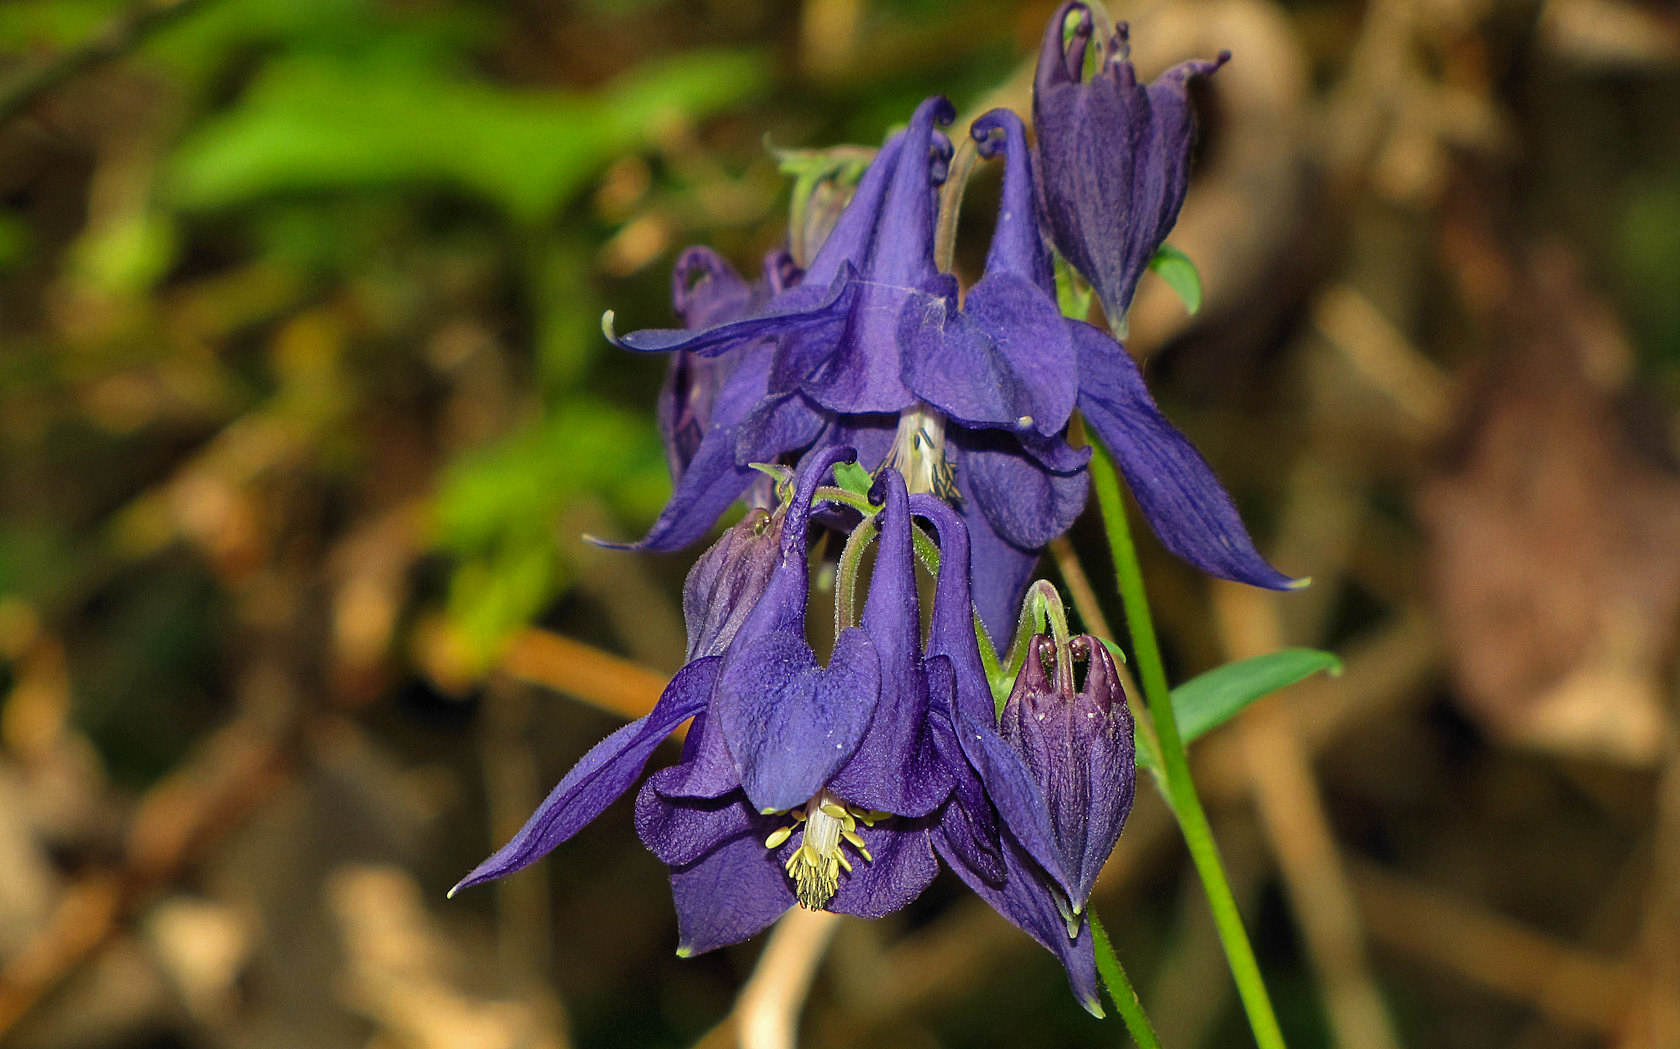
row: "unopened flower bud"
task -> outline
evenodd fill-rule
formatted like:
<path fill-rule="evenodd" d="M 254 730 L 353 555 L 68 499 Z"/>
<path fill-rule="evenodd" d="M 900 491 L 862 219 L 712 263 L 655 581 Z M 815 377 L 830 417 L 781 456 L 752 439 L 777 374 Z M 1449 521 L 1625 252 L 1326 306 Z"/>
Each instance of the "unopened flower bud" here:
<path fill-rule="evenodd" d="M 688 637 L 687 662 L 724 652 L 766 588 L 778 559 L 785 508 L 781 506 L 773 512 L 755 507 L 741 522 L 729 529 L 698 559 L 686 579 L 683 592 L 683 608 Z"/>
<path fill-rule="evenodd" d="M 1042 794 L 1070 898 L 1066 917 L 1073 932 L 1102 866 L 1115 845 L 1132 804 L 1135 788 L 1133 724 L 1112 658 L 1100 641 L 1088 635 L 1074 636 L 1060 654 L 1049 636 L 1036 635 L 1001 716 L 1000 734 L 1021 756 Z M 1085 663 L 1083 683 L 1075 685 L 1074 663 Z"/>

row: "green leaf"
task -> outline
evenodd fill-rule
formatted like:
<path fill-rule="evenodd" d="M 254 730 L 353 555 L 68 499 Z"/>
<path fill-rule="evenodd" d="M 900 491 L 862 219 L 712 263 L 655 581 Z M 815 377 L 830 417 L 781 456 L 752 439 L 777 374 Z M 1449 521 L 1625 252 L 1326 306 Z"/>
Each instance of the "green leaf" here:
<path fill-rule="evenodd" d="M 1163 244 L 1149 261 L 1149 269 L 1160 275 L 1181 299 L 1190 315 L 1198 314 L 1203 302 L 1203 288 L 1199 274 L 1193 262 L 1181 251 L 1167 244 Z"/>
<path fill-rule="evenodd" d="M 428 75 L 416 70 L 380 68 L 319 57 L 292 57 L 267 63 L 237 106 L 193 131 L 174 156 L 170 187 L 175 204 L 192 209 L 230 208 L 254 199 L 300 193 L 363 190 L 416 183 L 448 185 L 499 204 L 509 216 L 526 223 L 543 222 L 586 187 L 596 171 L 618 155 L 663 139 L 669 129 L 735 104 L 765 88 L 769 66 L 759 54 L 711 52 L 645 64 L 592 94 L 516 90 L 465 78 Z"/>
<path fill-rule="evenodd" d="M 856 462 L 848 462 L 836 465 L 834 469 L 834 478 L 838 486 L 856 494 L 867 496 L 872 483 L 871 475 Z"/>
<path fill-rule="evenodd" d="M 1186 745 L 1232 718 L 1251 702 L 1322 671 L 1336 675 L 1341 672 L 1341 661 L 1332 653 L 1306 648 L 1291 648 L 1225 665 L 1200 675 L 1172 690 L 1173 710 L 1181 738 Z M 1137 739 L 1137 762 L 1140 767 L 1158 767 L 1158 759 L 1145 736 L 1139 735 Z"/>

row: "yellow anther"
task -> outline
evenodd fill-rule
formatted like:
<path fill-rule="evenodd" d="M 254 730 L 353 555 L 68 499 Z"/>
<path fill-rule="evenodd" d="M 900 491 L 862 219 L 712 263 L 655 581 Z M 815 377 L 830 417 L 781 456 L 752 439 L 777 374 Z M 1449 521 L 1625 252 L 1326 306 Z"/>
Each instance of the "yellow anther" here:
<path fill-rule="evenodd" d="M 765 848 L 774 850 L 789 842 L 796 831 L 802 834 L 801 842 L 784 863 L 784 869 L 793 882 L 799 903 L 808 909 L 824 909 L 837 891 L 841 872 L 851 873 L 855 867 L 843 848 L 849 845 L 865 862 L 874 859 L 857 830 L 860 821 L 869 827 L 891 814 L 849 805 L 824 790 L 804 806 L 788 811 L 789 823 L 772 831 L 764 840 Z"/>

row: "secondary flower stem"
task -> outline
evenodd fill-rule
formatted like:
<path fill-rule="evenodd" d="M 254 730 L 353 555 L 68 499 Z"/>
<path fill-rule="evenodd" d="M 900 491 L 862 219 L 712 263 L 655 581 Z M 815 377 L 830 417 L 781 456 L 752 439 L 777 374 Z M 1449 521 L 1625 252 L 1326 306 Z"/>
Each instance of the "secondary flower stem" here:
<path fill-rule="evenodd" d="M 1222 945 L 1259 1049 L 1285 1049 L 1285 1044 L 1225 872 L 1209 824 L 1192 779 L 1187 756 L 1171 705 L 1171 696 L 1116 472 L 1106 449 L 1094 441 L 1090 468 L 1105 526 L 1138 671 L 1159 748 L 1169 802 L 1204 887 Z"/>
<path fill-rule="evenodd" d="M 1093 911 L 1088 916 L 1093 937 L 1098 971 L 1129 1032 L 1139 1049 L 1162 1049 L 1159 1040 L 1124 969 L 1115 952 L 1104 928 Z"/>

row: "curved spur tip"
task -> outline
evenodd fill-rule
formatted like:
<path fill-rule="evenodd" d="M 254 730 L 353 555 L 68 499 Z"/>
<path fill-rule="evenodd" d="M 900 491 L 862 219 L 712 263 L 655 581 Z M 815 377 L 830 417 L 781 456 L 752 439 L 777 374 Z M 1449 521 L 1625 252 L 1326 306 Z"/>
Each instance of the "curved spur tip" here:
<path fill-rule="evenodd" d="M 606 539 L 589 533 L 583 533 L 581 537 L 586 543 L 599 548 L 611 550 L 631 550 L 635 544 Z"/>

